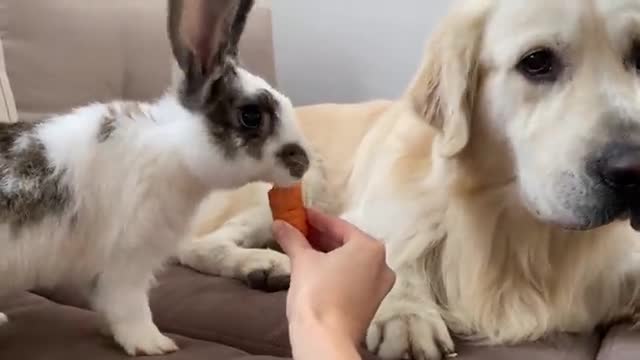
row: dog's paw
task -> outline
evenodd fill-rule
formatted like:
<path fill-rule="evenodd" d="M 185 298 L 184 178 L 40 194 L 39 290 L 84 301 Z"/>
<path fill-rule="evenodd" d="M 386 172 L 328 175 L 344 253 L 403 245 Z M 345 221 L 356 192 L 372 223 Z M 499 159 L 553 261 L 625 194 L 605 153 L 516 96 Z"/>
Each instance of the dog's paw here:
<path fill-rule="evenodd" d="M 113 333 L 109 323 L 104 318 L 100 318 L 98 324 L 98 329 L 97 327 L 98 332 L 101 336 L 108 337 L 113 337 Z"/>
<path fill-rule="evenodd" d="M 439 360 L 445 357 L 456 357 L 454 344 L 444 321 L 437 311 L 423 315 L 398 311 L 386 311 L 385 307 L 390 310 L 399 307 L 387 306 L 383 305 L 374 319 L 367 332 L 366 341 L 368 349 L 383 359 L 394 360 L 406 358 L 417 360 Z"/>
<path fill-rule="evenodd" d="M 251 288 L 265 291 L 279 291 L 288 289 L 290 280 L 290 263 L 289 259 L 286 255 L 270 249 L 244 249 L 247 251 L 243 253 L 243 259 L 238 263 L 240 267 L 239 272 L 243 278 L 242 280 Z"/>
<path fill-rule="evenodd" d="M 635 331 L 636 331 L 640 330 L 640 314 L 638 311 L 634 311 L 631 315 L 629 320 L 631 325 L 630 326 L 630 330 Z"/>
<path fill-rule="evenodd" d="M 271 249 L 245 248 L 235 245 L 231 246 L 227 243 L 220 243 L 215 241 L 204 240 L 187 243 L 180 248 L 178 259 L 180 264 L 190 267 L 201 272 L 216 276 L 229 277 L 242 281 L 252 288 L 267 291 L 279 291 L 288 289 L 289 284 L 290 266 L 289 258 L 285 254 Z"/>
<path fill-rule="evenodd" d="M 160 355 L 171 353 L 180 350 L 175 342 L 170 338 L 162 334 L 155 325 L 151 324 L 148 326 L 131 326 L 124 328 L 114 329 L 114 338 L 117 343 L 120 344 L 127 354 L 131 356 Z"/>
<path fill-rule="evenodd" d="M 9 322 L 9 320 L 6 314 L 0 312 L 0 326 L 1 326 Z"/>

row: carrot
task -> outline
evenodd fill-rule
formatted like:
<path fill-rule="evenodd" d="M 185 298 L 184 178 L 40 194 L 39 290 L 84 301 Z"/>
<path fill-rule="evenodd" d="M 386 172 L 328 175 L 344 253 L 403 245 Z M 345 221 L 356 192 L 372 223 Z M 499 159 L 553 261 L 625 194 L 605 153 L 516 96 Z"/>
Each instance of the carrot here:
<path fill-rule="evenodd" d="M 308 236 L 309 231 L 306 212 L 303 200 L 302 185 L 299 183 L 293 186 L 285 188 L 281 187 L 273 187 L 268 193 L 269 202 L 272 214 L 274 220 L 283 220 L 299 230 L 305 237 Z"/>

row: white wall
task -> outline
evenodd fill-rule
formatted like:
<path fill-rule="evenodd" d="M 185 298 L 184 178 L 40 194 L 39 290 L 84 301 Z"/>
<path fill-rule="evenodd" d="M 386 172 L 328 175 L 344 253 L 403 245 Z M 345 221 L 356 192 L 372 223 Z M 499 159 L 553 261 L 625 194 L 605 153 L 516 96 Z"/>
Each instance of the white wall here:
<path fill-rule="evenodd" d="M 298 105 L 322 102 L 352 102 L 378 98 L 393 98 L 401 94 L 418 66 L 427 36 L 436 22 L 446 11 L 450 0 L 272 0 L 275 53 L 279 87 Z"/>

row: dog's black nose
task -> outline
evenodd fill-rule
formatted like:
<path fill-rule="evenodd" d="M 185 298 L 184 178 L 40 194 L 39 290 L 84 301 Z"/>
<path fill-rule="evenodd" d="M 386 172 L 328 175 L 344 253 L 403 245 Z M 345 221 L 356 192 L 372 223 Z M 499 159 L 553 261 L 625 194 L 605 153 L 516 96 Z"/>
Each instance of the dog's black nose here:
<path fill-rule="evenodd" d="M 622 145 L 615 145 L 609 147 L 605 150 L 601 159 L 599 169 L 600 175 L 605 183 L 610 187 L 616 190 L 630 190 L 640 188 L 640 146 Z"/>

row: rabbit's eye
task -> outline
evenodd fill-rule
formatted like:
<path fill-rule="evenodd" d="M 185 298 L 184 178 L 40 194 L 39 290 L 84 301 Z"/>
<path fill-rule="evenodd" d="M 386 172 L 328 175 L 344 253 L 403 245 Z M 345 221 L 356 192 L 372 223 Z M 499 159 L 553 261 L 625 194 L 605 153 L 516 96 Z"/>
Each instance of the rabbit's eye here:
<path fill-rule="evenodd" d="M 258 105 L 246 105 L 242 107 L 241 106 L 239 115 L 240 117 L 240 122 L 243 127 L 251 129 L 255 129 L 260 127 L 262 123 L 263 117 L 263 113 Z"/>

